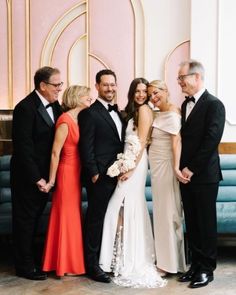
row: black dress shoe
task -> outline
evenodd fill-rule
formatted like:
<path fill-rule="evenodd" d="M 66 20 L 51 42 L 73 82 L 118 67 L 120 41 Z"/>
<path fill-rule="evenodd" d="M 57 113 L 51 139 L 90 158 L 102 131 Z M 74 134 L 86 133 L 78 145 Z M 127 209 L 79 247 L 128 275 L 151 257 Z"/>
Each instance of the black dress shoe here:
<path fill-rule="evenodd" d="M 211 274 L 203 272 L 198 272 L 200 273 L 197 273 L 189 285 L 189 288 L 198 288 L 203 287 L 207 285 L 208 285 L 209 282 L 213 281 L 214 277 L 213 274 Z"/>
<path fill-rule="evenodd" d="M 194 268 L 189 267 L 191 268 L 190 269 L 179 277 L 178 280 L 180 282 L 188 282 L 192 281 L 194 277 L 197 272 L 198 271 Z"/>
<path fill-rule="evenodd" d="M 88 276 L 92 279 L 96 281 L 105 283 L 109 283 L 111 282 L 111 278 L 98 266 L 96 266 L 94 267 L 87 272 Z"/>
<path fill-rule="evenodd" d="M 30 272 L 22 271 L 16 271 L 16 275 L 20 277 L 21 277 L 32 280 L 46 280 L 47 278 L 47 274 L 39 270 L 35 270 L 37 269 L 34 270 Z"/>

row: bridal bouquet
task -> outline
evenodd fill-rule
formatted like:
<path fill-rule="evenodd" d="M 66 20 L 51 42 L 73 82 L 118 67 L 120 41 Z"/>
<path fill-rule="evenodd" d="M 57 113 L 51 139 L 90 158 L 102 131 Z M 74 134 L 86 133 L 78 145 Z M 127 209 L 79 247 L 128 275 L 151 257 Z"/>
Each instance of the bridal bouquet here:
<path fill-rule="evenodd" d="M 117 156 L 117 160 L 108 168 L 107 173 L 108 176 L 113 177 L 117 176 L 126 172 L 136 167 L 136 159 L 141 149 L 141 145 L 139 139 L 137 135 L 128 135 L 125 140 L 126 146 L 125 152 L 123 153 L 119 153 Z"/>

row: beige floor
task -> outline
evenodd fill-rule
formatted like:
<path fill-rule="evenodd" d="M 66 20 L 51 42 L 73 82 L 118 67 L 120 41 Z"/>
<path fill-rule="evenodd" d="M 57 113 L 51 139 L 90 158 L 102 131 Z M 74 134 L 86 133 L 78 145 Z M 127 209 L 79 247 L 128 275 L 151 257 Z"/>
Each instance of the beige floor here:
<path fill-rule="evenodd" d="M 189 289 L 185 283 L 178 283 L 176 280 L 176 276 L 169 277 L 167 287 L 156 289 L 143 289 L 121 288 L 112 283 L 110 284 L 104 284 L 95 282 L 89 279 L 85 276 L 77 277 L 66 277 L 62 279 L 57 279 L 52 275 L 45 281 L 32 281 L 16 277 L 14 274 L 12 259 L 11 245 L 8 245 L 0 240 L 0 295 L 33 295 L 37 294 L 68 295 L 111 295 L 115 294 L 120 295 L 140 294 L 145 295 L 186 295 L 190 294 L 199 295 L 236 295 L 236 246 L 219 247 L 219 260 L 218 267 L 215 273 L 215 280 L 206 287 L 198 289 Z"/>

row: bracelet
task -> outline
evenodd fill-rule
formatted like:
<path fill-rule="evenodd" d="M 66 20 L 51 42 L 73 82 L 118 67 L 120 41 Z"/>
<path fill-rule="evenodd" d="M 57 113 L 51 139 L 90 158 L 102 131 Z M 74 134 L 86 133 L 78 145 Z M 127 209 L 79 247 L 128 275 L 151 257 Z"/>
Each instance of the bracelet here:
<path fill-rule="evenodd" d="M 52 187 L 54 187 L 54 183 L 50 182 L 49 181 L 49 185 Z"/>

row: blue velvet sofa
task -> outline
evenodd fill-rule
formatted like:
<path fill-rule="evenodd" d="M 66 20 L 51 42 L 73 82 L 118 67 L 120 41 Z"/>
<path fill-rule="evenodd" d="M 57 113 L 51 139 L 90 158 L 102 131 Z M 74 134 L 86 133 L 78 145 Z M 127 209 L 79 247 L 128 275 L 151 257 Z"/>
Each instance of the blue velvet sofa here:
<path fill-rule="evenodd" d="M 226 235 L 236 235 L 236 155 L 224 154 L 219 156 L 224 180 L 220 182 L 219 191 L 217 201 L 217 213 L 218 233 Z M 0 235 L 11 235 L 11 204 L 10 181 L 10 175 L 9 171 L 10 165 L 10 155 L 0 156 Z M 51 204 L 50 200 L 43 214 L 40 224 L 39 234 L 45 233 Z M 152 216 L 152 198 L 150 176 L 148 173 L 146 185 L 146 197 L 149 211 Z M 83 212 L 85 212 L 87 206 L 85 190 L 83 188 L 82 201 Z"/>

